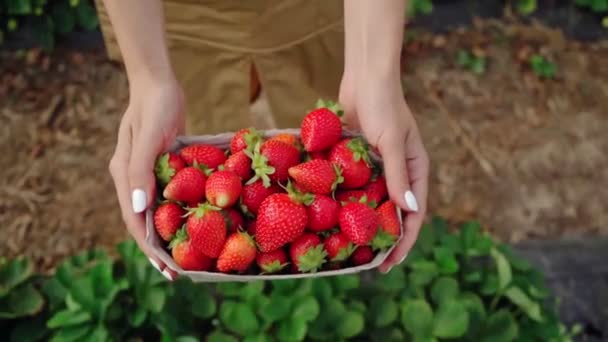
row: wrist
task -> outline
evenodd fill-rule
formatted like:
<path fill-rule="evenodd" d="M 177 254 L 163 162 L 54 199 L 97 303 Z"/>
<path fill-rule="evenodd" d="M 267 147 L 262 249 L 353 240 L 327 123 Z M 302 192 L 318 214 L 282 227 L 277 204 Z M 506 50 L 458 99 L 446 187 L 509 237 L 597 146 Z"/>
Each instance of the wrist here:
<path fill-rule="evenodd" d="M 128 78 L 130 90 L 132 92 L 138 89 L 153 87 L 161 87 L 165 88 L 170 87 L 179 87 L 177 80 L 173 71 L 169 66 L 153 66 L 147 65 L 139 68 L 128 73 Z"/>

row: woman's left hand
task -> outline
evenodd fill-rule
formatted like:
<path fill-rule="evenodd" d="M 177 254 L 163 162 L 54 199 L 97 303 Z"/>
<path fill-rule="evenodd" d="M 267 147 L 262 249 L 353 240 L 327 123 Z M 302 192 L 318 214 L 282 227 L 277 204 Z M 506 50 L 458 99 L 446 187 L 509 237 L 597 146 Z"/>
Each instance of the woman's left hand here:
<path fill-rule="evenodd" d="M 416 122 L 405 100 L 400 80 L 400 75 L 397 70 L 393 75 L 375 80 L 366 77 L 364 82 L 358 82 L 345 73 L 341 84 L 339 101 L 344 110 L 345 119 L 349 127 L 360 129 L 370 145 L 378 150 L 383 160 L 389 196 L 404 212 L 404 234 L 391 254 L 380 267 L 380 271 L 386 273 L 395 265 L 401 263 L 415 243 L 426 214 L 429 170 L 429 159 L 421 138 Z"/>

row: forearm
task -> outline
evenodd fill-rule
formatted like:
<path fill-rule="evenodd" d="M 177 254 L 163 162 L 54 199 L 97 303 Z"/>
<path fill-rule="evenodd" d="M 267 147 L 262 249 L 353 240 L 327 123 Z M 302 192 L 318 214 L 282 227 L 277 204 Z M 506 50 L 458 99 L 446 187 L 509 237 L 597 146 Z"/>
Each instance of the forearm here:
<path fill-rule="evenodd" d="M 381 77 L 385 76 L 389 77 L 399 73 L 400 60 L 405 20 L 406 0 L 385 0 L 379 1 L 357 0 L 344 0 L 345 32 L 345 69 L 354 71 L 361 77 L 367 78 L 372 75 Z"/>
<path fill-rule="evenodd" d="M 161 0 L 103 0 L 119 45 L 127 73 L 130 82 L 137 78 L 164 77 L 170 76 L 172 72 L 165 39 L 163 13 Z"/>

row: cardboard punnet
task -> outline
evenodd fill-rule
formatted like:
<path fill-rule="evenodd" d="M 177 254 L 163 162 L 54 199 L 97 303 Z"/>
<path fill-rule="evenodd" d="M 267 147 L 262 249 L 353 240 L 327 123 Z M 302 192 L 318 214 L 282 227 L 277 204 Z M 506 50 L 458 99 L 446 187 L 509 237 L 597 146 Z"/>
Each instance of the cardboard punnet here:
<path fill-rule="evenodd" d="M 266 275 L 248 275 L 226 274 L 216 272 L 194 271 L 185 271 L 176 264 L 164 247 L 165 243 L 158 235 L 154 227 L 153 218 L 153 208 L 149 208 L 146 212 L 146 241 L 151 247 L 156 256 L 166 264 L 166 266 L 180 275 L 190 278 L 193 282 L 234 282 L 234 281 L 245 282 L 263 280 L 294 279 L 346 275 L 376 268 L 383 263 L 395 246 L 395 244 L 385 252 L 378 253 L 370 263 L 363 265 L 336 270 L 321 271 L 314 273 L 290 274 Z M 175 143 L 168 151 L 177 151 L 185 146 L 197 143 L 203 143 L 216 146 L 223 149 L 229 148 L 230 141 L 235 133 L 225 133 L 216 135 L 186 136 L 178 137 Z M 293 134 L 299 137 L 299 129 L 277 129 L 273 130 L 260 131 L 266 137 L 271 137 L 281 133 L 288 133 Z M 400 239 L 403 235 L 402 213 L 397 206 L 397 212 L 400 223 L 401 229 Z M 344 131 L 343 137 L 354 137 L 361 135 L 350 131 Z M 372 153 L 371 157 L 378 161 L 380 160 L 378 156 Z"/>

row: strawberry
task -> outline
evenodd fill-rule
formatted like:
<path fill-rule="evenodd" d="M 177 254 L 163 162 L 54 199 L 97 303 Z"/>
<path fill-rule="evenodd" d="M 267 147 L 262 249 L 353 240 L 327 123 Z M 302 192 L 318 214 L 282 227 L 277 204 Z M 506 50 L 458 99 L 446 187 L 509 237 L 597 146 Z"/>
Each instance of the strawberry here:
<path fill-rule="evenodd" d="M 340 204 L 329 196 L 319 195 L 315 195 L 314 199 L 311 204 L 307 206 L 308 222 L 308 229 L 315 232 L 319 232 L 333 228 L 338 224 L 338 216 L 340 209 Z"/>
<path fill-rule="evenodd" d="M 229 234 L 245 228 L 245 220 L 242 214 L 237 210 L 233 208 L 228 208 L 222 211 L 226 222 L 227 233 Z"/>
<path fill-rule="evenodd" d="M 211 174 L 207 180 L 205 188 L 205 194 L 208 201 L 213 205 L 222 208 L 226 208 L 231 206 L 237 202 L 241 194 L 242 188 L 241 180 L 239 176 L 233 172 L 227 171 L 218 171 Z"/>
<path fill-rule="evenodd" d="M 247 180 L 251 177 L 252 173 L 251 165 L 251 161 L 244 151 L 240 151 L 228 157 L 224 164 L 224 170 L 233 172 L 239 176 L 243 180 Z"/>
<path fill-rule="evenodd" d="M 292 242 L 289 250 L 291 259 L 299 272 L 316 272 L 325 263 L 327 255 L 320 237 L 315 234 L 309 233 L 305 233 Z"/>
<path fill-rule="evenodd" d="M 371 243 L 372 248 L 375 250 L 384 250 L 390 247 L 395 243 L 401 232 L 399 220 L 394 202 L 388 200 L 381 204 L 376 210 L 377 216 L 378 216 L 379 228 Z"/>
<path fill-rule="evenodd" d="M 318 159 L 327 160 L 328 156 L 328 152 L 324 150 L 325 151 L 311 152 L 308 155 L 308 160 L 313 160 Z"/>
<path fill-rule="evenodd" d="M 344 180 L 339 186 L 344 189 L 352 189 L 359 188 L 365 185 L 369 182 L 372 173 L 371 162 L 369 158 L 367 145 L 362 138 L 349 138 L 342 140 L 332 147 L 329 154 L 329 160 L 341 168 Z"/>
<path fill-rule="evenodd" d="M 367 196 L 370 201 L 374 201 L 376 204 L 380 204 L 387 197 L 388 193 L 386 181 L 385 177 L 381 175 L 372 176 L 370 183 L 364 187 L 364 191 L 366 192 Z"/>
<path fill-rule="evenodd" d="M 335 196 L 336 200 L 341 203 L 340 204 L 344 205 L 349 202 L 355 202 L 359 201 L 368 194 L 363 190 L 338 190 L 335 194 Z"/>
<path fill-rule="evenodd" d="M 185 162 L 177 154 L 172 152 L 168 152 L 161 155 L 156 161 L 154 171 L 157 179 L 162 186 L 165 186 L 177 172 L 186 167 Z"/>
<path fill-rule="evenodd" d="M 342 123 L 339 116 L 342 112 L 338 110 L 337 104 L 332 104 L 320 101 L 317 108 L 306 114 L 301 123 L 301 139 L 305 150 L 309 152 L 314 152 L 321 151 L 332 146 L 339 141 L 342 135 Z"/>
<path fill-rule="evenodd" d="M 240 151 L 248 149 L 252 149 L 257 143 L 262 141 L 262 137 L 260 133 L 252 127 L 248 128 L 244 128 L 236 132 L 231 140 L 230 145 L 230 151 L 233 155 Z"/>
<path fill-rule="evenodd" d="M 268 274 L 280 272 L 282 270 L 288 265 L 287 255 L 284 249 L 280 248 L 279 249 L 266 253 L 258 253 L 256 258 L 256 262 L 263 274 Z"/>
<path fill-rule="evenodd" d="M 262 202 L 258 212 L 256 228 L 256 238 L 260 251 L 267 252 L 280 248 L 286 244 L 292 242 L 304 232 L 308 221 L 306 207 L 296 195 L 292 194 L 277 193 L 269 196 Z"/>
<path fill-rule="evenodd" d="M 203 166 L 207 169 L 215 169 L 226 161 L 226 156 L 223 150 L 215 146 L 203 144 L 194 144 L 182 148 L 179 153 L 180 157 L 189 165 L 199 165 Z"/>
<path fill-rule="evenodd" d="M 202 254 L 199 250 L 194 247 L 188 237 L 186 230 L 182 228 L 183 229 L 178 230 L 170 245 L 172 252 L 172 256 L 178 266 L 187 271 L 207 271 L 211 269 L 213 263 L 212 259 Z"/>
<path fill-rule="evenodd" d="M 196 167 L 186 167 L 175 174 L 175 175 L 167 185 L 163 191 L 163 195 L 166 199 L 189 203 L 197 203 L 205 198 L 205 188 L 207 177 L 203 171 Z"/>
<path fill-rule="evenodd" d="M 220 272 L 227 273 L 232 271 L 239 272 L 245 272 L 255 261 L 257 249 L 253 240 L 246 232 L 237 232 L 230 235 L 227 239 L 225 245 L 222 250 L 217 261 L 217 267 Z"/>
<path fill-rule="evenodd" d="M 242 190 L 241 199 L 241 207 L 244 212 L 256 215 L 260 206 L 264 199 L 273 194 L 282 191 L 278 186 L 273 184 L 269 187 L 265 187 L 262 181 L 260 180 L 253 183 L 244 185 Z"/>
<path fill-rule="evenodd" d="M 209 257 L 214 258 L 218 257 L 225 243 L 227 231 L 224 216 L 220 213 L 221 208 L 214 207 L 207 203 L 203 203 L 196 208 L 190 210 L 187 215 L 186 227 L 188 235 L 191 238 L 193 246 Z"/>
<path fill-rule="evenodd" d="M 177 230 L 181 228 L 185 220 L 183 216 L 186 214 L 185 210 L 177 204 L 172 202 L 162 203 L 155 211 L 153 218 L 155 228 L 161 238 L 166 241 L 171 241 Z"/>
<path fill-rule="evenodd" d="M 366 245 L 372 240 L 376 233 L 379 225 L 377 214 L 372 208 L 365 204 L 360 202 L 349 202 L 341 208 L 339 215 L 339 225 L 341 230 L 349 239 L 351 241 L 357 245 Z"/>
<path fill-rule="evenodd" d="M 351 256 L 351 260 L 353 264 L 357 266 L 367 264 L 373 260 L 374 256 L 374 254 L 370 246 L 358 246 L 354 251 Z"/>
<path fill-rule="evenodd" d="M 261 179 L 266 187 L 270 186 L 270 182 L 283 182 L 287 180 L 289 175 L 288 172 L 289 168 L 300 163 L 300 151 L 294 146 L 279 140 L 268 140 L 262 144 L 260 148 L 249 154 L 252 161 L 252 167 L 256 174 L 248 181 L 251 183 Z"/>
<path fill-rule="evenodd" d="M 335 262 L 343 261 L 348 259 L 355 249 L 355 247 L 349 239 L 341 232 L 336 232 L 325 239 L 324 244 L 329 260 Z"/>
<path fill-rule="evenodd" d="M 311 193 L 327 195 L 334 191 L 343 180 L 341 175 L 341 171 L 337 166 L 326 160 L 317 159 L 302 163 L 288 169 L 288 173 L 303 190 Z"/>
<path fill-rule="evenodd" d="M 287 133 L 280 133 L 273 137 L 268 140 L 275 140 L 284 142 L 299 148 L 299 141 L 297 137 L 295 135 Z"/>

